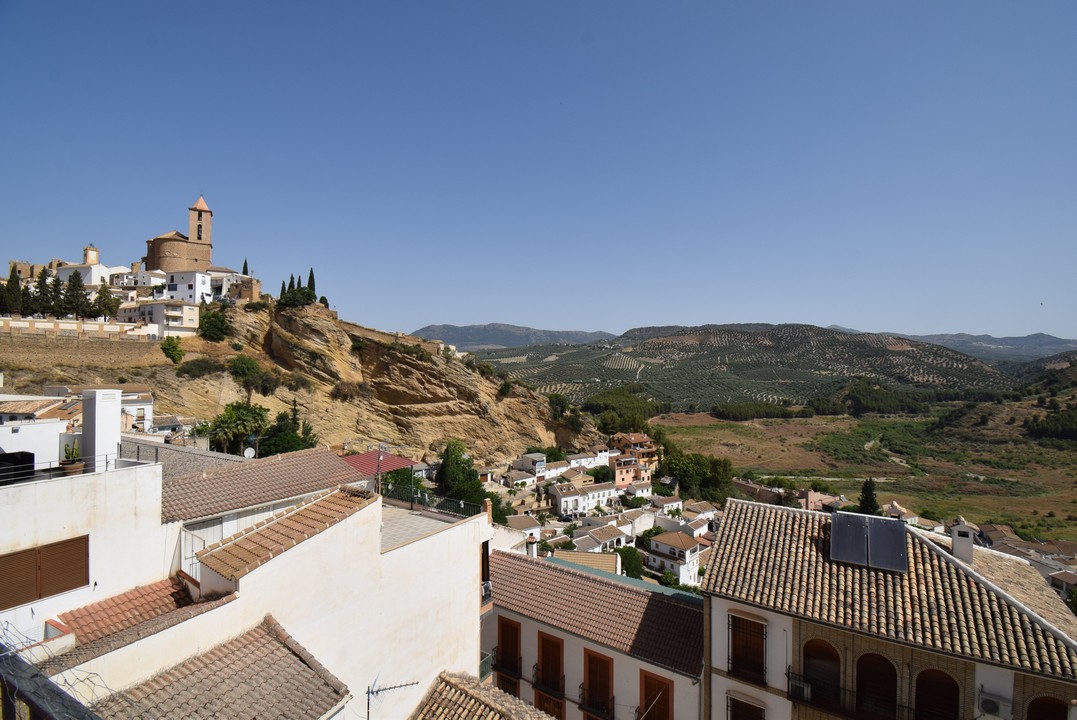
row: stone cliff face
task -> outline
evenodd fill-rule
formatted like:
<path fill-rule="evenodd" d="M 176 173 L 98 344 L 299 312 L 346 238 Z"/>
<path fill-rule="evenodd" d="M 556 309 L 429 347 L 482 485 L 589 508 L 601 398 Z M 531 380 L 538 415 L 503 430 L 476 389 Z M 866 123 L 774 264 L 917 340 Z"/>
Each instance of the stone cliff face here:
<path fill-rule="evenodd" d="M 224 361 L 240 352 L 257 359 L 263 368 L 310 381 L 281 387 L 267 398 L 255 394 L 251 401 L 268 407 L 271 415 L 289 408 L 294 397 L 302 415 L 311 422 L 323 443 L 344 444 L 360 451 L 381 440 L 402 448 L 400 454 L 431 460 L 451 437 L 464 439 L 477 465 L 503 464 L 530 445 L 585 447 L 604 440 L 590 424 L 580 435 L 571 434 L 552 420 L 546 397 L 517 385 L 506 397 L 499 397 L 500 380 L 485 379 L 458 360 L 442 357 L 440 345 L 412 337 L 381 332 L 338 320 L 336 314 L 316 304 L 305 308 L 248 312 L 241 307 L 230 311 L 235 336 L 217 345 L 192 338 L 181 341 L 189 360 L 202 355 Z M 152 343 L 132 363 L 118 362 L 109 351 L 116 343 L 79 341 L 78 353 L 60 353 L 62 341 L 53 342 L 62 361 L 43 371 L 33 357 L 40 349 L 20 357 L 17 338 L 0 348 L 0 357 L 20 392 L 40 392 L 40 384 L 55 382 L 145 382 L 156 389 L 156 413 L 189 415 L 209 420 L 229 402 L 246 398 L 245 392 L 224 372 L 195 379 L 177 377 L 173 366 Z M 237 352 L 231 343 L 243 345 Z"/>

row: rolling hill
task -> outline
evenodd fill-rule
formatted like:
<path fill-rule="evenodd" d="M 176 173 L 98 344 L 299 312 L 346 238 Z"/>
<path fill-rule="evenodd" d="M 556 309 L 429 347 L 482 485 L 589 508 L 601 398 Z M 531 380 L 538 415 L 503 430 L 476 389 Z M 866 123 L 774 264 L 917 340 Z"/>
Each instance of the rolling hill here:
<path fill-rule="evenodd" d="M 628 383 L 643 383 L 652 399 L 670 403 L 674 409 L 708 408 L 715 404 L 755 401 L 802 404 L 811 398 L 832 395 L 854 377 L 867 377 L 895 387 L 958 390 L 1005 390 L 1015 383 L 1010 377 L 976 359 L 947 348 L 888 335 L 864 333 L 853 334 L 807 325 L 710 325 L 698 327 L 649 327 L 633 329 L 608 344 L 568 347 L 550 345 L 483 352 L 480 357 L 542 392 L 559 392 L 578 402 L 603 390 Z"/>
<path fill-rule="evenodd" d="M 454 346 L 463 351 L 506 348 L 535 345 L 573 345 L 602 342 L 617 337 L 607 332 L 565 331 L 542 330 L 507 324 L 494 323 L 492 324 L 463 326 L 447 325 L 429 325 L 414 331 L 413 335 L 430 340 L 438 340 Z"/>

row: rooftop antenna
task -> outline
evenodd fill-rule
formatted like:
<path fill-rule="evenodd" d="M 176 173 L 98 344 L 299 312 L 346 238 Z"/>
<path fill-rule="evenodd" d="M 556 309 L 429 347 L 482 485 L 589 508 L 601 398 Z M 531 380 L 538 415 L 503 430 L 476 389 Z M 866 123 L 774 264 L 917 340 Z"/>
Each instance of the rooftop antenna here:
<path fill-rule="evenodd" d="M 374 493 L 382 495 L 381 470 L 381 466 L 383 457 L 389 450 L 415 450 L 412 446 L 394 445 L 390 445 L 387 439 L 375 445 L 371 444 L 367 446 L 368 450 L 378 450 L 374 487 Z M 411 509 L 414 510 L 414 487 L 411 496 Z M 414 484 L 414 475 L 412 475 L 412 481 Z"/>
<path fill-rule="evenodd" d="M 379 674 L 371 685 L 366 689 L 367 701 L 367 706 L 366 719 L 370 720 L 371 716 L 371 698 L 375 697 L 381 693 L 403 688 L 418 685 L 417 681 L 382 687 L 378 687 Z"/>

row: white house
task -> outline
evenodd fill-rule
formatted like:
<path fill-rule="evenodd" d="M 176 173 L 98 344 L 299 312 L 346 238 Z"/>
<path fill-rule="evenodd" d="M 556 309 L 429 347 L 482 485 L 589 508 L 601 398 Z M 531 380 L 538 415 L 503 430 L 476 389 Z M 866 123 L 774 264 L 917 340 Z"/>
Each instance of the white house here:
<path fill-rule="evenodd" d="M 185 337 L 197 335 L 200 313 L 198 305 L 179 300 L 157 299 L 159 300 L 144 300 L 121 304 L 116 317 L 122 322 L 141 323 L 147 327 L 156 328 L 156 334 L 159 338 L 170 337 Z"/>
<path fill-rule="evenodd" d="M 973 546 L 971 535 L 958 524 L 951 538 L 934 536 L 891 518 L 824 513 L 731 499 L 727 504 L 702 589 L 711 633 L 706 647 L 707 689 L 703 718 L 753 718 L 857 717 L 1004 718 L 1011 720 L 1066 720 L 1072 717 L 1071 701 L 1077 694 L 1077 619 L 1025 561 Z"/>
<path fill-rule="evenodd" d="M 700 581 L 699 573 L 700 565 L 700 553 L 704 549 L 697 539 L 680 531 L 667 531 L 650 539 L 650 550 L 645 553 L 645 563 L 648 568 L 659 573 L 672 572 L 679 584 L 690 585 L 698 585 Z"/>
<path fill-rule="evenodd" d="M 655 495 L 650 498 L 651 506 L 658 512 L 662 514 L 669 515 L 675 511 L 683 511 L 683 500 L 678 496 L 661 496 Z"/>
<path fill-rule="evenodd" d="M 114 389 L 120 391 L 121 403 L 121 426 L 123 430 L 136 430 L 142 432 L 149 432 L 153 426 L 154 402 L 152 390 L 148 385 L 131 383 L 120 383 L 112 385 L 67 385 L 45 386 L 44 391 L 45 396 L 72 399 L 80 399 L 87 391 L 94 390 Z"/>
<path fill-rule="evenodd" d="M 154 287 L 155 297 L 159 299 L 176 300 L 191 304 L 198 305 L 203 302 L 211 302 L 214 296 L 210 281 L 210 273 L 191 270 L 189 271 L 180 271 L 168 272 L 165 284 Z"/>
<path fill-rule="evenodd" d="M 545 476 L 546 456 L 542 453 L 527 453 L 513 461 L 511 468 L 529 473 L 534 476 Z"/>
<path fill-rule="evenodd" d="M 618 493 L 614 483 L 600 483 L 578 487 L 570 483 L 560 483 L 552 486 L 549 491 L 555 500 L 558 513 L 562 515 L 583 516 L 588 514 L 599 507 L 606 509 L 618 504 Z"/>
<path fill-rule="evenodd" d="M 495 551 L 490 557 L 494 611 L 482 620 L 482 649 L 494 653 L 496 686 L 557 718 L 568 720 L 630 718 L 661 720 L 699 717 L 702 697 L 703 612 L 698 597 L 659 589 L 622 577 L 622 581 L 549 561 Z M 566 598 L 586 598 L 585 604 L 566 602 Z"/>

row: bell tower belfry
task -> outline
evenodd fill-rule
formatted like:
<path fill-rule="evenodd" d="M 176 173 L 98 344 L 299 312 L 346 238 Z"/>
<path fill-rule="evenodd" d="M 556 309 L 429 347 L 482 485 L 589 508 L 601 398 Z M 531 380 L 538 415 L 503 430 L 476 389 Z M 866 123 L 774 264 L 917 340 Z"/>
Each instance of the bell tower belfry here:
<path fill-rule="evenodd" d="M 212 212 L 205 202 L 204 197 L 200 196 L 195 204 L 189 208 L 189 229 L 188 238 L 191 243 L 202 244 L 211 246 L 212 222 Z"/>

